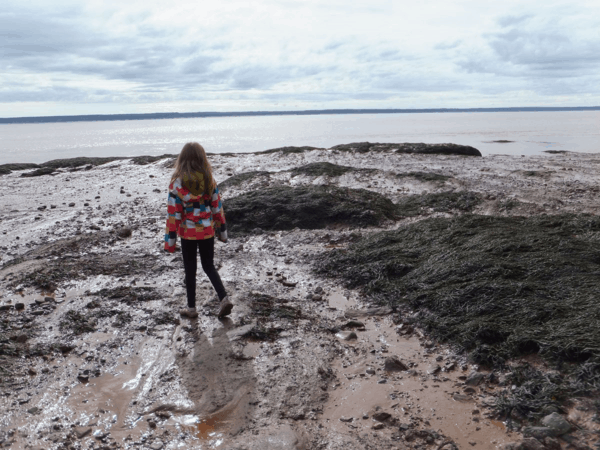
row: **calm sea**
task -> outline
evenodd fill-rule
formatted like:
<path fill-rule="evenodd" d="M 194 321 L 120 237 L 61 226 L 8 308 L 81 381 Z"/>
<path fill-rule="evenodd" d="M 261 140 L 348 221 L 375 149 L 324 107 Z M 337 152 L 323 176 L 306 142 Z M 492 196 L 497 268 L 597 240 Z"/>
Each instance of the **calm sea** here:
<path fill-rule="evenodd" d="M 430 113 L 404 114 L 378 114 L 232 117 L 148 120 L 0 125 L 0 164 L 19 162 L 41 163 L 53 159 L 83 156 L 130 156 L 178 153 L 184 143 L 190 141 L 200 142 L 209 153 L 250 152 L 285 146 L 301 146 L 330 147 L 337 144 L 366 141 L 373 142 L 402 142 L 453 143 L 469 145 L 479 149 L 483 155 L 502 154 L 523 155 L 540 154 L 545 150 L 567 150 L 579 152 L 600 152 L 600 111 L 574 111 L 568 112 Z M 499 140 L 515 141 L 510 143 L 493 143 Z"/>

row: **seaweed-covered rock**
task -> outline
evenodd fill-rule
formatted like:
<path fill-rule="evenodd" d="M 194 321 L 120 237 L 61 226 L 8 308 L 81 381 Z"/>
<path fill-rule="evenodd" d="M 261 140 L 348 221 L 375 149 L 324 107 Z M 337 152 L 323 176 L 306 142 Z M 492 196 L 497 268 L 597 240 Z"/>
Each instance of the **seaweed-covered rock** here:
<path fill-rule="evenodd" d="M 347 251 L 333 251 L 315 265 L 320 274 L 343 278 L 348 286 L 362 289 L 376 302 L 392 306 L 401 301 L 420 311 L 418 320 L 440 339 L 459 343 L 482 363 L 502 363 L 506 357 L 530 353 L 539 353 L 552 359 L 581 363 L 600 354 L 600 331 L 595 320 L 600 313 L 600 304 L 597 300 L 597 275 L 600 271 L 600 249 L 597 244 L 600 233 L 600 217 L 588 215 L 535 216 L 527 218 L 463 215 L 452 218 L 426 219 L 394 231 L 375 233 L 350 246 Z M 596 380 L 595 369 L 581 374 L 582 379 Z"/>
<path fill-rule="evenodd" d="M 268 182 L 271 173 L 267 171 L 251 171 L 234 175 L 226 179 L 218 184 L 219 190 L 223 192 L 230 188 L 237 187 L 245 187 L 249 184 L 254 182 L 258 179 Z"/>
<path fill-rule="evenodd" d="M 291 169 L 290 171 L 293 176 L 303 175 L 317 177 L 322 176 L 338 177 L 348 172 L 360 170 L 352 167 L 342 166 L 327 162 L 315 162 Z"/>
<path fill-rule="evenodd" d="M 285 146 L 287 147 L 282 147 L 261 151 L 255 152 L 255 154 L 263 154 L 280 153 L 284 154 L 298 153 L 302 153 L 308 151 L 321 149 L 321 148 L 309 146 L 299 146 L 301 147 L 293 146 Z"/>
<path fill-rule="evenodd" d="M 426 194 L 412 195 L 402 198 L 397 202 L 398 212 L 401 216 L 408 217 L 422 215 L 431 212 L 449 212 L 453 210 L 463 212 L 471 212 L 475 206 L 481 203 L 482 199 L 480 195 L 473 192 L 464 191 L 460 192 L 446 192 Z"/>
<path fill-rule="evenodd" d="M 388 221 L 397 219 L 396 206 L 387 198 L 368 190 L 344 188 L 332 186 L 316 186 L 291 187 L 285 186 L 268 188 L 246 193 L 226 201 L 225 208 L 231 233 L 247 233 L 257 228 L 265 230 L 288 230 L 296 227 L 306 229 L 316 229 L 340 225 L 359 227 L 380 225 Z"/>
<path fill-rule="evenodd" d="M 89 165 L 95 166 L 105 164 L 112 161 L 125 159 L 127 158 L 121 157 L 78 157 L 74 158 L 52 160 L 44 163 L 40 166 L 56 169 L 63 168 L 74 168 L 82 166 Z"/>
<path fill-rule="evenodd" d="M 21 174 L 21 177 L 34 177 L 46 175 L 49 175 L 55 172 L 55 169 L 50 167 L 42 167 L 30 172 L 29 172 Z"/>
<path fill-rule="evenodd" d="M 162 154 L 164 155 L 154 156 L 145 155 L 132 158 L 132 162 L 135 164 L 140 165 L 146 165 L 164 159 L 176 158 L 179 155 L 169 154 Z"/>
<path fill-rule="evenodd" d="M 27 163 L 16 163 L 12 164 L 11 163 L 5 164 L 0 165 L 0 175 L 3 175 L 11 173 L 13 171 L 29 170 L 30 169 L 39 168 L 39 164 Z"/>
<path fill-rule="evenodd" d="M 387 152 L 406 153 L 429 154 L 461 155 L 464 156 L 482 156 L 481 152 L 473 147 L 449 143 L 439 144 L 413 143 L 380 143 L 361 142 L 357 143 L 344 144 L 333 146 L 332 149 L 340 151 L 353 151 L 361 153 L 374 152 Z"/>

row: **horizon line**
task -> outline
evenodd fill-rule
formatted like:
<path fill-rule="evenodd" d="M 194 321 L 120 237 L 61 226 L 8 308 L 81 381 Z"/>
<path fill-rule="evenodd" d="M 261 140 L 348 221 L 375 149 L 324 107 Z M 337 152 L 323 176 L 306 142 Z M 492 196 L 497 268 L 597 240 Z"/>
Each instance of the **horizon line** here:
<path fill-rule="evenodd" d="M 113 121 L 122 120 L 145 120 L 212 117 L 259 116 L 290 115 L 363 114 L 425 113 L 480 112 L 527 112 L 560 111 L 600 111 L 600 106 L 582 106 L 580 107 L 500 107 L 478 108 L 416 108 L 394 109 L 390 108 L 382 109 L 334 109 L 312 110 L 264 111 L 192 112 L 119 113 L 115 114 L 96 114 L 74 115 L 18 117 L 0 118 L 0 124 L 48 123 L 59 122 Z"/>

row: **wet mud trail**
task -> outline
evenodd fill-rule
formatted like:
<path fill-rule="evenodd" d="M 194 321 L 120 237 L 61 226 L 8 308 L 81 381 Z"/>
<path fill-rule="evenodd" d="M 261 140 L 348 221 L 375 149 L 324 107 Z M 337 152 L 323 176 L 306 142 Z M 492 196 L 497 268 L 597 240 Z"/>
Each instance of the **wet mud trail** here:
<path fill-rule="evenodd" d="M 314 269 L 333 251 L 345 251 L 354 243 L 374 233 L 401 229 L 427 218 L 450 218 L 472 213 L 505 217 L 546 212 L 599 213 L 595 172 L 600 160 L 593 155 L 566 154 L 521 158 L 499 156 L 482 158 L 447 155 L 397 154 L 386 150 L 372 153 L 317 149 L 300 152 L 247 155 L 214 155 L 217 180 L 224 180 L 224 203 L 240 195 L 270 187 L 288 199 L 291 188 L 302 187 L 303 205 L 278 203 L 279 227 L 291 222 L 289 229 L 269 229 L 269 221 L 245 223 L 242 215 L 228 245 L 217 245 L 215 262 L 235 306 L 229 319 L 215 318 L 216 296 L 203 274 L 198 273 L 198 319 L 188 320 L 177 313 L 185 304 L 181 255 L 162 253 L 164 193 L 170 171 L 170 161 L 160 160 L 141 166 L 129 160 L 113 161 L 81 172 L 58 169 L 53 176 L 21 178 L 18 172 L 0 177 L 2 192 L 45 192 L 35 220 L 23 222 L 30 212 L 24 208 L 0 212 L 0 231 L 11 238 L 0 258 L 0 445 L 6 448 L 71 449 L 169 449 L 304 450 L 431 449 L 590 448 L 598 437 L 597 395 L 593 392 L 572 399 L 567 410 L 546 408 L 543 413 L 567 418 L 552 429 L 514 409 L 508 417 L 498 417 L 499 401 L 525 387 L 528 373 L 517 360 L 504 370 L 488 370 L 467 359 L 465 352 L 434 340 L 419 325 L 419 310 L 377 306 L 361 289 L 348 289 L 341 280 Z M 313 218 L 287 222 L 286 215 L 307 207 L 314 192 L 320 202 L 327 201 L 327 189 L 334 193 L 339 207 L 334 215 L 320 214 L 326 228 L 310 229 Z M 361 208 L 344 209 L 345 202 L 360 194 L 359 189 L 369 190 L 377 211 L 361 216 Z M 560 378 L 542 358 L 534 361 L 549 380 Z M 351 227 L 347 221 L 362 216 L 365 226 Z M 63 202 L 60 191 L 69 188 L 75 197 Z M 378 268 L 367 264 L 362 278 Z M 20 204 L 9 194 L 5 204 Z M 244 213 L 241 203 L 231 208 Z M 18 241 L 12 230 L 20 229 Z"/>

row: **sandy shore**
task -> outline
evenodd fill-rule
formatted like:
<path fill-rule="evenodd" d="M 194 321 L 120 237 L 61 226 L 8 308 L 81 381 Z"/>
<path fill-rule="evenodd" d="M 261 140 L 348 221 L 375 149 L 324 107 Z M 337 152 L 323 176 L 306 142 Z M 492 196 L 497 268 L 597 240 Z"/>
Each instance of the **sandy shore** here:
<path fill-rule="evenodd" d="M 344 249 L 360 235 L 397 229 L 428 217 L 453 217 L 462 211 L 425 209 L 416 215 L 359 229 L 337 224 L 322 229 L 260 230 L 244 235 L 232 233 L 229 243 L 215 246 L 218 269 L 235 305 L 232 317 L 220 322 L 213 314 L 216 298 L 204 274 L 198 274 L 200 317 L 192 321 L 178 317 L 177 310 L 185 304 L 181 256 L 162 252 L 166 195 L 172 160 L 164 159 L 144 165 L 126 159 L 95 166 L 57 169 L 50 175 L 23 178 L 24 170 L 0 176 L 0 231 L 3 237 L 0 256 L 0 411 L 0 444 L 14 448 L 138 448 L 319 449 L 456 448 L 497 449 L 522 440 L 525 426 L 534 425 L 514 416 L 508 425 L 495 415 L 495 400 L 508 389 L 453 347 L 435 342 L 417 325 L 405 320 L 409 312 L 373 308 L 363 293 L 313 271 L 312 263 L 333 249 Z M 212 161 L 217 181 L 224 181 L 224 204 L 244 193 L 270 186 L 334 186 L 371 190 L 397 204 L 410 196 L 454 192 L 474 192 L 480 200 L 468 213 L 496 216 L 523 216 L 565 213 L 600 214 L 598 173 L 600 154 L 561 153 L 527 157 L 400 154 L 385 152 L 346 152 L 328 149 L 289 153 L 214 155 Z M 576 432 L 536 439 L 544 448 L 581 448 L 597 439 L 598 426 L 588 399 L 570 403 L 567 417 Z M 357 169 L 337 175 L 313 175 L 291 170 L 321 161 Z M 246 178 L 232 178 L 251 171 L 270 173 Z M 548 369 L 543 359 L 531 359 L 539 368 Z"/>

